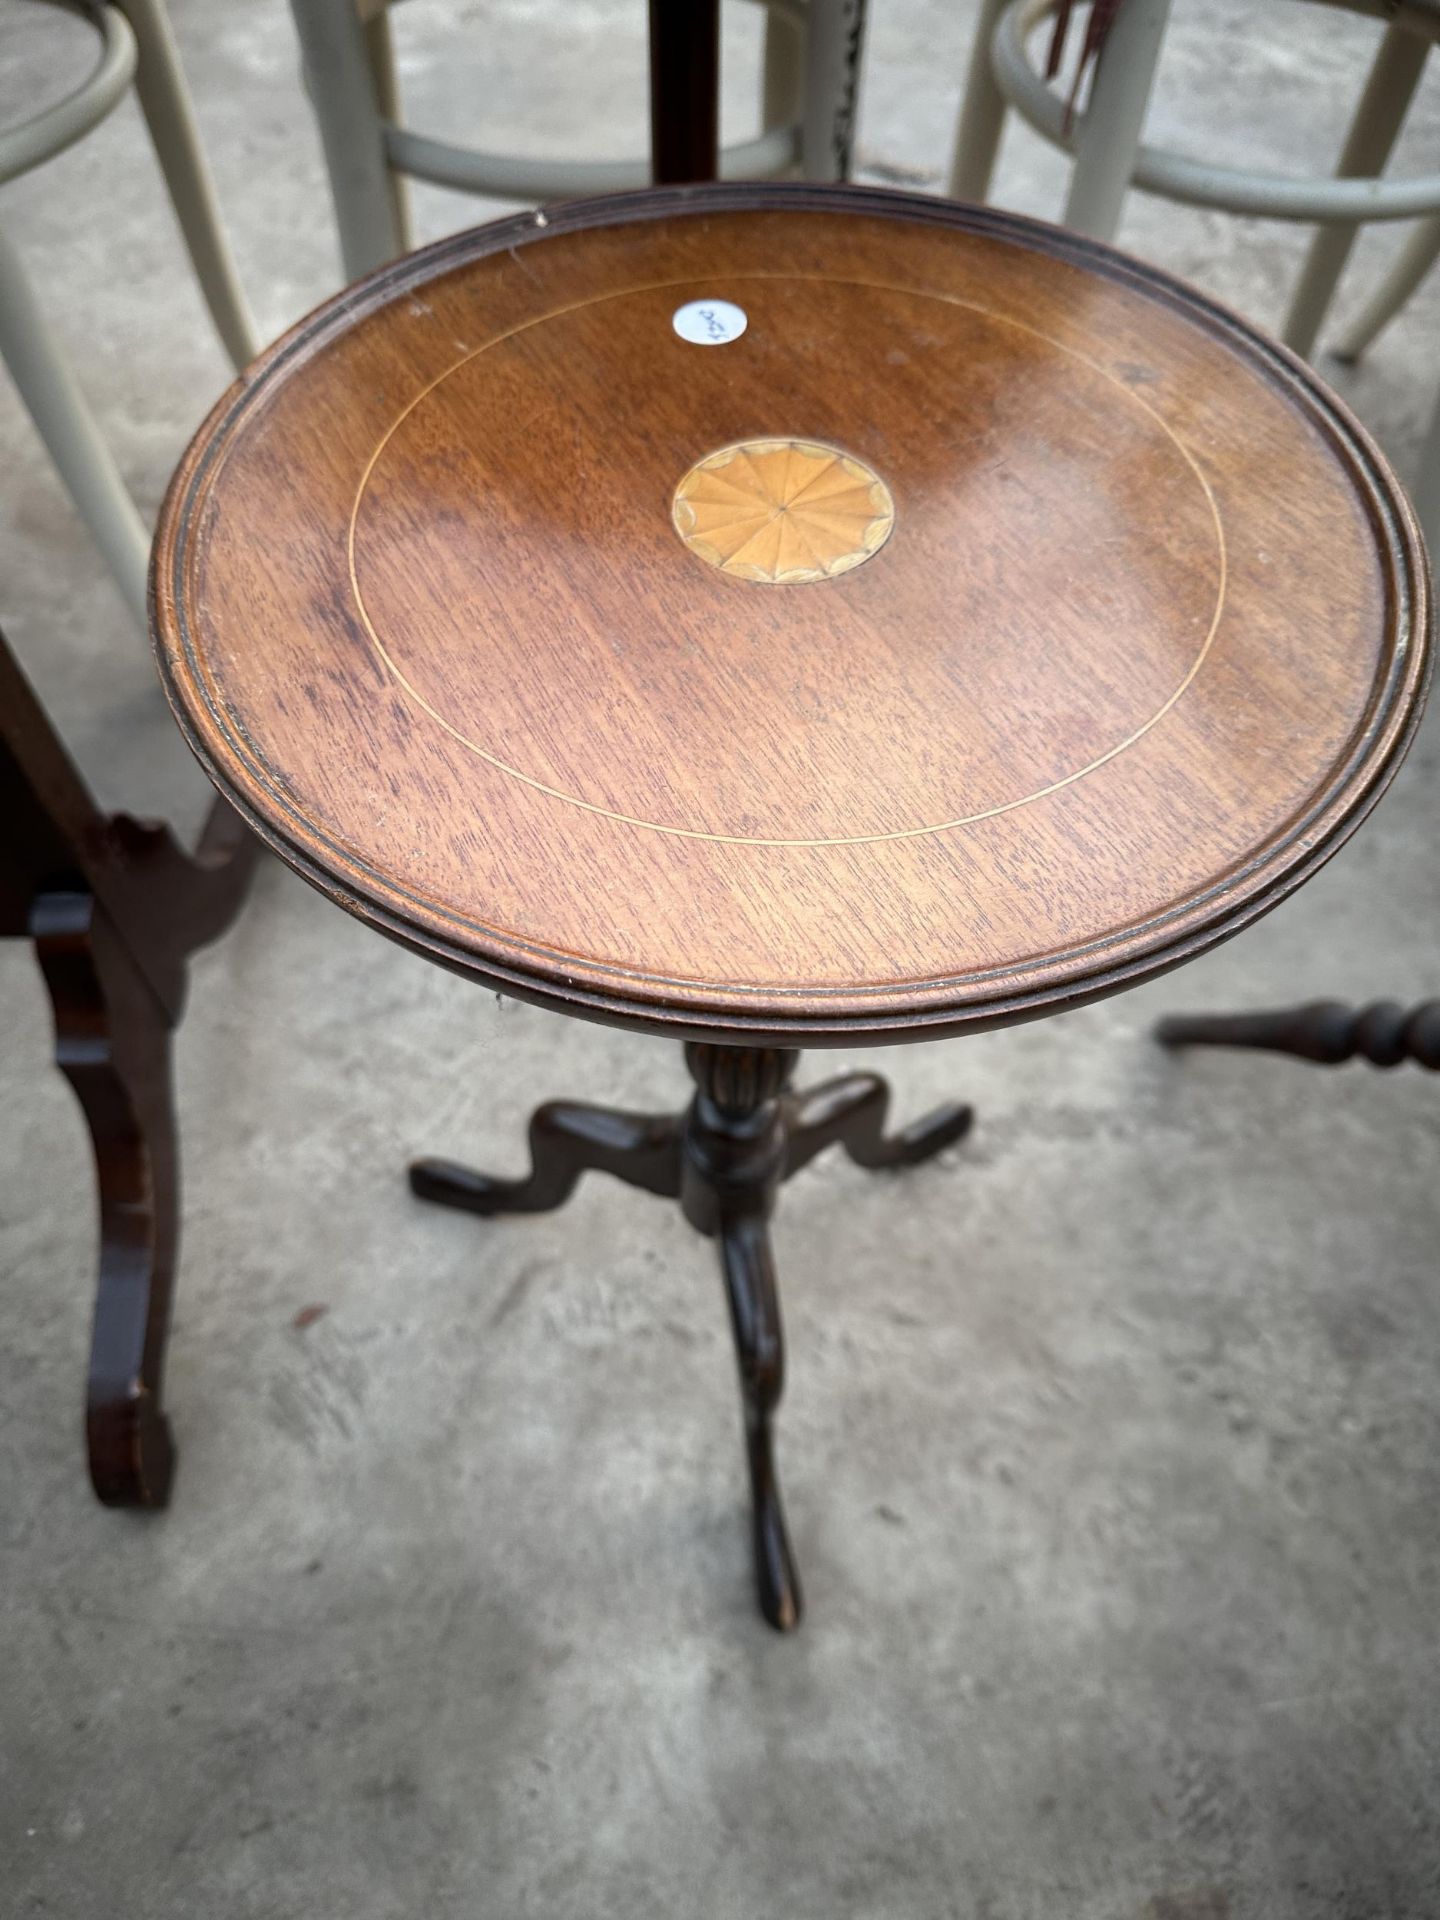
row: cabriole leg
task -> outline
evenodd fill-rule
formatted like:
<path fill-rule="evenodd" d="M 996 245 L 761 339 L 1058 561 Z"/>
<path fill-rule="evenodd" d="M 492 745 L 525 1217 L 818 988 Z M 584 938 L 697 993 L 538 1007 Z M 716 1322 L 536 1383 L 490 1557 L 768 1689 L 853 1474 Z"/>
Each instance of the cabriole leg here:
<path fill-rule="evenodd" d="M 681 1203 L 692 1226 L 718 1241 L 734 1336 L 747 1441 L 757 1595 L 762 1616 L 779 1631 L 793 1630 L 801 1616 L 801 1596 L 774 1467 L 772 1419 L 781 1397 L 784 1378 L 783 1337 L 776 1278 L 767 1224 L 785 1168 L 785 1089 L 798 1057 L 794 1050 L 689 1045 L 685 1057 L 697 1090 L 686 1118 Z"/>
<path fill-rule="evenodd" d="M 1254 1049 L 1284 1053 L 1321 1065 L 1339 1065 L 1358 1057 L 1385 1069 L 1409 1060 L 1432 1070 L 1440 1069 L 1440 1002 L 1424 1002 L 1408 1010 L 1396 1002 L 1377 1002 L 1357 1009 L 1339 1001 L 1318 1001 L 1287 1009 L 1235 1014 L 1169 1016 L 1158 1023 L 1155 1033 L 1161 1044 L 1173 1049 L 1197 1045 Z"/>
<path fill-rule="evenodd" d="M 775 1271 L 768 1228 L 762 1216 L 722 1205 L 718 1238 L 735 1342 L 744 1415 L 752 1504 L 752 1526 L 757 1596 L 762 1616 L 779 1631 L 790 1631 L 800 1622 L 802 1599 L 775 1472 L 771 1420 L 781 1398 L 784 1381 L 784 1344 Z"/>
<path fill-rule="evenodd" d="M 170 1061 L 171 1021 L 90 893 L 42 894 L 32 907 L 31 932 L 54 1012 L 57 1060 L 82 1108 L 91 1136 L 100 1202 L 100 1257 L 87 1396 L 86 1428 L 91 1479 L 96 1495 L 108 1506 L 163 1507 L 168 1500 L 175 1458 L 169 1425 L 161 1406 L 161 1381 L 175 1270 L 179 1226 L 178 1159 Z"/>
<path fill-rule="evenodd" d="M 1336 171 L 1336 178 L 1379 177 L 1383 172 L 1410 105 L 1429 52 L 1429 39 L 1393 24 L 1386 31 L 1346 139 Z M 1359 231 L 1359 223 L 1351 221 L 1324 224 L 1314 235 L 1281 332 L 1285 344 L 1308 359 Z"/>
<path fill-rule="evenodd" d="M 569 1102 L 552 1102 L 537 1109 L 528 1128 L 533 1171 L 521 1180 L 503 1180 L 443 1159 L 423 1159 L 412 1164 L 409 1174 L 412 1191 L 419 1197 L 485 1216 L 551 1211 L 564 1204 L 585 1171 L 604 1171 L 628 1184 L 674 1199 L 680 1192 L 680 1122 L 675 1117 L 633 1114 Z"/>

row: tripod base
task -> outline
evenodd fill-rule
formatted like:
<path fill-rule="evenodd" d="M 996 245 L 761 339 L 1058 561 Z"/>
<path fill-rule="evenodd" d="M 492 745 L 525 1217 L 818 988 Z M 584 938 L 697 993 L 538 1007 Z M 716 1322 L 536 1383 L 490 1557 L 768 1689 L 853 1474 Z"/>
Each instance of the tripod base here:
<path fill-rule="evenodd" d="M 483 1215 L 547 1211 L 561 1206 L 586 1171 L 603 1171 L 646 1191 L 678 1200 L 694 1228 L 718 1242 L 739 1367 L 752 1498 L 755 1563 L 760 1612 L 782 1632 L 798 1625 L 803 1603 L 775 1473 L 772 1418 L 784 1390 L 784 1335 L 768 1223 L 780 1185 L 830 1145 L 839 1145 L 863 1168 L 898 1168 L 918 1164 L 964 1137 L 974 1117 L 969 1106 L 947 1104 L 894 1136 L 883 1131 L 890 1091 L 882 1078 L 866 1073 L 847 1075 L 800 1094 L 788 1089 L 799 1053 L 786 1049 L 731 1048 L 691 1044 L 685 1055 L 697 1091 L 682 1115 L 644 1115 L 566 1102 L 542 1105 L 530 1123 L 531 1172 L 522 1180 L 501 1180 L 445 1160 L 421 1159 L 409 1171 L 416 1196 Z"/>

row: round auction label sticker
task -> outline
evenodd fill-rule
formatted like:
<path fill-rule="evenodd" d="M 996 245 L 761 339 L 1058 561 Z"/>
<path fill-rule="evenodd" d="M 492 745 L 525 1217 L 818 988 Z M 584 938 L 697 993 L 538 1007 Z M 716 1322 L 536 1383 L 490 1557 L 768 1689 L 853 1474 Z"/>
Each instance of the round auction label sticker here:
<path fill-rule="evenodd" d="M 705 346 L 727 344 L 739 338 L 745 331 L 748 323 L 745 311 L 734 303 L 721 299 L 701 299 L 687 303 L 676 310 L 671 321 L 675 331 L 686 342 Z"/>

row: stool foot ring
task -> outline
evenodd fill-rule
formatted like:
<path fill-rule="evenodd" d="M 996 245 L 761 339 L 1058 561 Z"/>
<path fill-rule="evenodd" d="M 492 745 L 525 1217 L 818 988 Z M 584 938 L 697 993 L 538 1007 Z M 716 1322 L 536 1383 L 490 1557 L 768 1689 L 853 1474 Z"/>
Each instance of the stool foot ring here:
<path fill-rule="evenodd" d="M 531 1173 L 520 1180 L 502 1180 L 441 1159 L 418 1160 L 409 1168 L 412 1191 L 422 1198 L 483 1215 L 548 1211 L 563 1204 L 586 1171 L 601 1171 L 660 1196 L 678 1198 L 691 1225 L 718 1244 L 735 1342 L 751 1484 L 755 1577 L 760 1611 L 770 1626 L 785 1632 L 799 1625 L 803 1602 L 775 1472 L 772 1423 L 785 1384 L 783 1328 L 768 1223 L 781 1184 L 827 1147 L 838 1144 L 862 1168 L 898 1169 L 923 1162 L 966 1135 L 974 1117 L 968 1105 L 948 1104 L 892 1136 L 883 1130 L 891 1093 L 884 1079 L 869 1073 L 848 1074 L 802 1094 L 787 1090 L 798 1056 L 795 1050 L 691 1044 L 685 1056 L 697 1090 L 683 1116 L 638 1115 L 564 1101 L 539 1107 L 530 1124 Z"/>

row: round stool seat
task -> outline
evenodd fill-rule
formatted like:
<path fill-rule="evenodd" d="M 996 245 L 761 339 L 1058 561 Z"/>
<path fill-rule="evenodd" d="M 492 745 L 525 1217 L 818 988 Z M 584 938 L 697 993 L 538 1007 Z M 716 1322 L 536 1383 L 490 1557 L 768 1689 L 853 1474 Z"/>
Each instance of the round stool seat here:
<path fill-rule="evenodd" d="M 529 214 L 453 238 L 375 275 L 318 311 L 268 353 L 216 408 L 177 473 L 162 517 L 151 586 L 167 688 L 195 750 L 246 818 L 288 860 L 350 910 L 448 965 L 553 1007 L 696 1037 L 821 1043 L 995 1024 L 1068 1005 L 1178 963 L 1271 907 L 1333 850 L 1383 790 L 1415 726 L 1426 665 L 1425 564 L 1404 499 L 1365 434 L 1304 365 L 1198 294 L 1098 244 L 1002 213 L 868 190 L 746 186 L 660 191 Z"/>

